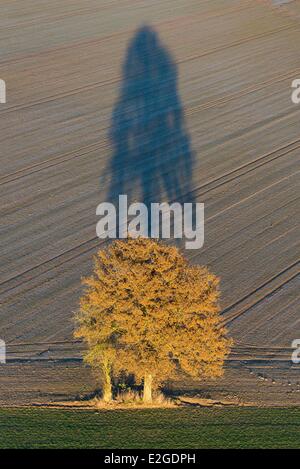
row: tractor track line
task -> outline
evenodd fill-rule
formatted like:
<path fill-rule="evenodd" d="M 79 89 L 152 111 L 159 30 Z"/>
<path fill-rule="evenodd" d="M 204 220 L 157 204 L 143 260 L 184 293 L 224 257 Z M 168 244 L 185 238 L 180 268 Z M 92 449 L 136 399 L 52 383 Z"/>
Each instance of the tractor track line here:
<path fill-rule="evenodd" d="M 11 278 L 4 281 L 0 284 L 2 286 L 19 278 L 37 269 L 40 269 L 41 267 L 62 257 L 69 254 L 74 251 L 89 243 L 94 242 L 99 240 L 96 236 L 83 242 L 76 246 L 65 251 L 60 254 L 49 259 L 44 262 L 25 271 Z M 74 259 L 83 254 L 91 250 L 96 246 L 92 245 L 94 246 L 90 247 L 62 262 L 53 267 L 42 272 L 42 274 L 46 273 L 61 265 Z M 0 294 L 5 294 L 21 285 L 30 281 L 39 276 L 41 274 L 36 275 L 18 285 L 9 288 L 5 290 L 0 292 Z M 231 174 L 235 173 L 242 168 L 247 167 L 252 163 L 248 163 L 250 164 L 243 165 L 239 168 L 231 172 Z M 218 186 L 226 184 L 228 182 L 227 180 L 219 183 Z M 217 187 L 213 187 L 204 191 L 207 192 L 215 189 Z M 220 181 L 220 176 L 214 181 L 208 183 L 211 184 L 216 181 Z M 279 157 L 284 155 L 279 155 L 279 156 L 272 158 L 272 160 Z M 255 168 L 251 168 L 247 171 L 251 171 Z M 239 175 L 232 178 L 235 179 L 241 175 Z M 205 187 L 209 184 L 205 184 L 205 185 L 201 187 Z M 257 160 L 260 160 L 264 157 L 261 157 Z M 228 176 L 228 173 L 222 176 Z M 292 151 L 291 149 L 286 152 Z M 271 154 L 267 154 L 268 157 Z M 243 201 L 239 201 L 240 204 Z M 218 216 L 218 213 L 214 217 Z M 102 242 L 99 244 L 103 244 L 103 240 Z M 272 154 L 275 152 L 271 152 Z"/>
<path fill-rule="evenodd" d="M 229 317 L 224 319 L 222 326 L 226 326 L 239 317 L 271 296 L 279 290 L 284 286 L 295 278 L 300 274 L 299 269 L 297 272 L 291 275 L 281 283 L 268 292 L 261 298 L 255 301 L 251 304 L 246 306 L 245 309 L 240 310 L 233 314 Z M 278 273 L 246 295 L 231 305 L 227 307 L 222 311 L 222 315 L 226 314 L 229 311 L 242 303 L 261 290 L 266 287 L 272 282 L 292 269 L 298 265 L 300 261 L 299 259 Z"/>

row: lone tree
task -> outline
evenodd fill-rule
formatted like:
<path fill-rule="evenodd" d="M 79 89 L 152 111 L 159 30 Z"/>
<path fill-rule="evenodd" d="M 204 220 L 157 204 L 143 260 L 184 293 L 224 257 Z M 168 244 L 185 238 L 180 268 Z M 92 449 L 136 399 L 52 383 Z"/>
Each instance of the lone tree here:
<path fill-rule="evenodd" d="M 95 258 L 94 274 L 83 281 L 87 286 L 77 318 L 78 327 L 75 334 L 86 341 L 88 349 L 85 359 L 91 366 L 101 368 L 104 385 L 104 400 L 111 400 L 111 376 L 122 371 L 134 374 L 137 381 L 144 384 L 143 402 L 152 402 L 152 389 L 168 379 L 182 373 L 194 378 L 217 377 L 222 375 L 224 360 L 229 352 L 231 340 L 226 337 L 226 331 L 220 324 L 218 299 L 219 295 L 219 279 L 206 268 L 199 266 L 190 266 L 176 247 L 168 246 L 152 239 L 139 238 L 113 242 L 106 250 L 100 250 Z"/>

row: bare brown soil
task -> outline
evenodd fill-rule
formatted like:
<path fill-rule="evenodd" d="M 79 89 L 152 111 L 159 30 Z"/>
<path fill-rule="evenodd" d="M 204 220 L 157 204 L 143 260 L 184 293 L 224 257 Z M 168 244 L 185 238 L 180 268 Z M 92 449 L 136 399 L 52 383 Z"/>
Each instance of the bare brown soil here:
<path fill-rule="evenodd" d="M 151 24 L 176 62 L 178 74 L 178 92 L 182 101 L 186 127 L 194 154 L 193 179 L 182 183 L 182 192 L 205 204 L 205 246 L 199 251 L 186 253 L 192 262 L 206 264 L 222 279 L 222 305 L 224 321 L 235 341 L 223 378 L 216 382 L 174 384 L 174 389 L 207 395 L 215 401 L 227 397 L 265 405 L 296 405 L 300 403 L 300 365 L 291 364 L 291 342 L 300 336 L 299 301 L 299 195 L 300 107 L 290 102 L 292 79 L 299 78 L 300 1 L 276 8 L 270 2 L 249 0 L 127 0 L 122 2 L 107 0 L 52 0 L 3 0 L 1 4 L 0 59 L 1 78 L 7 81 L 8 96 L 7 105 L 0 105 L 0 140 L 1 163 L 0 172 L 1 228 L 0 337 L 7 342 L 8 363 L 0 366 L 0 404 L 60 401 L 93 392 L 95 380 L 80 361 L 82 345 L 72 339 L 73 317 L 81 293 L 80 278 L 91 272 L 92 256 L 101 245 L 95 234 L 96 206 L 106 199 L 114 175 L 101 179 L 113 154 L 108 136 L 112 113 L 122 85 L 122 64 L 130 40 L 142 24 Z M 161 192 L 156 187 L 153 196 L 165 199 L 166 186 Z M 123 167 L 124 173 L 130 175 L 130 168 Z"/>

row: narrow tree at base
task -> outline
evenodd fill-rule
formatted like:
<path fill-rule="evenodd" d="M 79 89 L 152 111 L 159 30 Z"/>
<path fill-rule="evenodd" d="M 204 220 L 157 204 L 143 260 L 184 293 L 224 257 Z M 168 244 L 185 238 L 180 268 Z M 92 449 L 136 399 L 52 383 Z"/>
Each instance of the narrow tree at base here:
<path fill-rule="evenodd" d="M 146 374 L 144 378 L 143 395 L 143 402 L 146 404 L 152 403 L 152 375 L 150 374 Z"/>

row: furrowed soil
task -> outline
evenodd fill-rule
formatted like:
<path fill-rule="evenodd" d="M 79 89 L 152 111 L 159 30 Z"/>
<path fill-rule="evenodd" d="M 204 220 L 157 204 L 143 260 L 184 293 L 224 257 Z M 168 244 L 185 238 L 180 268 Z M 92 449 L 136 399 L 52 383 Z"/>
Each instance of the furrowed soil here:
<path fill-rule="evenodd" d="M 277 7 L 269 1 L 247 0 L 126 0 L 122 2 L 107 0 L 14 0 L 1 0 L 0 77 L 7 83 L 7 104 L 0 104 L 0 198 L 1 202 L 0 265 L 0 338 L 7 343 L 7 363 L 0 366 L 0 405 L 68 400 L 89 395 L 97 385 L 89 369 L 83 366 L 81 358 L 83 344 L 73 340 L 73 315 L 82 292 L 81 277 L 91 273 L 92 257 L 103 244 L 96 236 L 96 207 L 124 184 L 130 187 L 132 197 L 138 201 L 145 190 L 151 201 L 176 200 L 205 202 L 205 242 L 202 249 L 185 253 L 193 263 L 208 265 L 221 279 L 223 319 L 235 344 L 226 364 L 224 377 L 218 381 L 172 383 L 173 393 L 198 394 L 205 398 L 226 399 L 263 405 L 300 405 L 300 365 L 292 364 L 292 340 L 300 338 L 299 299 L 299 237 L 300 106 L 291 102 L 291 82 L 300 76 L 299 46 L 300 40 L 300 4 L 299 0 Z M 128 46 L 142 25 L 149 25 L 171 58 L 168 63 L 170 82 L 165 84 L 165 99 L 180 110 L 173 140 L 162 131 L 158 139 L 150 139 L 146 154 L 141 152 L 137 161 L 126 158 L 127 145 L 143 145 L 138 124 L 123 134 L 118 127 L 118 116 L 126 116 L 128 104 L 125 57 L 140 53 Z M 178 150 L 172 151 L 175 141 L 180 146 L 184 141 L 189 160 L 190 177 L 174 176 L 174 168 L 179 167 Z M 36 414 L 53 419 L 47 411 L 3 411 L 8 426 L 12 415 L 27 419 Z M 143 89 L 141 106 L 147 115 L 161 105 Z M 156 50 L 144 44 L 150 70 L 157 70 L 161 59 Z M 211 425 L 214 435 L 224 428 Z M 63 423 L 72 415 L 61 413 Z M 87 414 L 89 419 L 97 421 L 98 415 Z M 116 158 L 117 147 L 124 156 Z M 202 444 L 212 445 L 212 439 Z"/>

